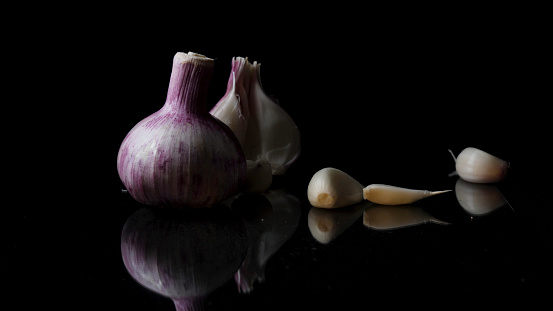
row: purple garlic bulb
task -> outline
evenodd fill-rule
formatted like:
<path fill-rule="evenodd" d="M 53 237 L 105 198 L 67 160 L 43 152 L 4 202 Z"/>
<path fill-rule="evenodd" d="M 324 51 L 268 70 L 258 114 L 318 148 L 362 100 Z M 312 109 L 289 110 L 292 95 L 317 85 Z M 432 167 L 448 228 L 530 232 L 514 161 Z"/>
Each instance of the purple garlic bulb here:
<path fill-rule="evenodd" d="M 243 183 L 246 173 L 246 162 L 244 153 L 235 135 L 228 126 L 211 115 L 207 109 L 207 100 L 208 88 L 215 61 L 202 55 L 190 52 L 178 53 L 174 56 L 171 76 L 166 101 L 163 107 L 134 126 L 123 140 L 117 157 L 117 167 L 120 178 L 132 197 L 138 202 L 149 205 L 182 208 L 194 208 L 211 206 L 235 194 Z"/>

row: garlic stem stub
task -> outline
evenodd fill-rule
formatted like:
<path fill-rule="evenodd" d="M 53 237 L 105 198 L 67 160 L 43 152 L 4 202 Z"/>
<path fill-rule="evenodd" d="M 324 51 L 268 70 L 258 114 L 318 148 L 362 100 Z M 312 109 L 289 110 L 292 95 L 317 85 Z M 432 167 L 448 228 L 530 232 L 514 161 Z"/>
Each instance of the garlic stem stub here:
<path fill-rule="evenodd" d="M 363 198 L 374 203 L 385 205 L 400 205 L 409 204 L 427 197 L 451 191 L 451 190 L 436 191 L 420 190 L 411 189 L 387 185 L 381 184 L 371 184 L 363 189 Z"/>
<path fill-rule="evenodd" d="M 120 147 L 117 159 L 117 169 L 121 180 L 133 198 L 139 202 L 148 205 L 181 208 L 194 208 L 211 206 L 235 194 L 241 186 L 246 176 L 246 160 L 242 149 L 237 138 L 229 127 L 209 113 L 207 109 L 207 93 L 214 65 L 213 59 L 191 52 L 179 53 L 174 56 L 172 69 L 166 101 L 160 110 L 147 117 L 134 126 L 125 137 Z"/>
<path fill-rule="evenodd" d="M 472 147 L 467 147 L 456 157 L 456 171 L 459 176 L 466 181 L 476 183 L 494 183 L 502 181 L 507 177 L 507 173 L 511 164 L 497 157 L 479 149 Z"/>

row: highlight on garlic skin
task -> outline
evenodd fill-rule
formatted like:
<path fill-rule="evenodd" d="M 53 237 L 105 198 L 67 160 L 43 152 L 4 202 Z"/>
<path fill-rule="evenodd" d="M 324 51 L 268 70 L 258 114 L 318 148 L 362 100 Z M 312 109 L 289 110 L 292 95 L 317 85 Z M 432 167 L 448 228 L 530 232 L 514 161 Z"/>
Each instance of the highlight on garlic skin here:
<path fill-rule="evenodd" d="M 242 149 L 236 137 L 228 126 L 210 114 L 207 109 L 207 91 L 214 65 L 214 60 L 194 52 L 175 54 L 165 103 L 161 109 L 136 124 L 125 137 L 120 147 L 117 158 L 117 168 L 120 179 L 132 197 L 138 202 L 149 205 L 179 208 L 194 208 L 211 206 L 235 194 L 240 188 L 246 175 L 246 160 Z"/>
<path fill-rule="evenodd" d="M 464 180 L 475 183 L 495 183 L 504 180 L 510 167 L 511 164 L 497 157 L 479 149 L 472 147 L 467 147 L 457 157 L 455 160 L 456 164 L 456 173 Z"/>
<path fill-rule="evenodd" d="M 363 223 L 366 227 L 377 230 L 389 230 L 407 227 L 429 223 L 448 225 L 449 223 L 440 220 L 429 214 L 420 207 L 409 205 L 388 206 L 380 205 L 372 205 L 365 210 L 363 214 Z"/>
<path fill-rule="evenodd" d="M 469 214 L 475 216 L 482 216 L 488 214 L 497 209 L 507 204 L 508 203 L 498 188 L 492 185 L 475 183 L 468 182 L 460 178 L 456 181 L 455 190 L 456 198 L 463 209 Z"/>
<path fill-rule="evenodd" d="M 301 150 L 299 130 L 290 115 L 276 102 L 264 93 L 260 80 L 260 64 L 256 62 L 250 63 L 247 58 L 235 57 L 232 61 L 232 69 L 226 93 L 212 109 L 210 113 L 221 120 L 230 127 L 238 138 L 244 151 L 247 160 L 262 162 L 266 161 L 270 164 L 272 175 L 283 175 L 287 170 L 298 158 Z"/>
<path fill-rule="evenodd" d="M 363 198 L 377 204 L 388 205 L 398 205 L 409 204 L 422 199 L 435 195 L 452 191 L 450 190 L 437 191 L 419 190 L 411 189 L 387 185 L 381 184 L 371 184 L 363 189 Z"/>
<path fill-rule="evenodd" d="M 322 208 L 337 208 L 346 206 L 360 202 L 363 200 L 363 185 L 349 175 L 342 171 L 335 168 L 328 167 L 320 170 L 313 175 L 308 185 L 307 192 L 308 200 L 312 206 Z"/>

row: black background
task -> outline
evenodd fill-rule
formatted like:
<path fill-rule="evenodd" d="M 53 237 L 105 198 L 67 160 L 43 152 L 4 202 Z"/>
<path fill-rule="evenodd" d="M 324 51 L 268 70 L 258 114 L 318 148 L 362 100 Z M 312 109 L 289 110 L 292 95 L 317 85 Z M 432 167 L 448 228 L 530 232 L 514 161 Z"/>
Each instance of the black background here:
<path fill-rule="evenodd" d="M 474 8 L 462 12 L 445 8 L 438 14 L 428 8 L 380 10 L 350 7 L 338 11 L 328 8 L 286 10 L 240 8 L 215 15 L 190 9 L 165 8 L 158 18 L 126 9 L 93 14 L 81 21 L 77 16 L 52 29 L 64 42 L 50 41 L 48 31 L 38 32 L 53 50 L 50 66 L 40 72 L 61 72 L 64 77 L 45 93 L 51 102 L 44 110 L 59 117 L 46 123 L 54 130 L 43 153 L 55 160 L 22 182 L 30 185 L 37 179 L 46 186 L 21 196 L 23 203 L 11 210 L 3 265 L 21 306 L 36 304 L 66 310 L 100 309 L 110 306 L 123 310 L 173 310 L 172 302 L 141 287 L 127 273 L 120 257 L 120 233 L 127 218 L 142 207 L 125 194 L 116 169 L 117 149 L 128 131 L 138 122 L 164 105 L 174 53 L 192 51 L 215 59 L 208 106 L 213 106 L 225 93 L 232 57 L 241 56 L 262 63 L 261 78 L 266 93 L 275 96 L 295 121 L 302 135 L 302 155 L 285 176 L 276 179 L 273 188 L 286 188 L 301 201 L 301 216 L 296 233 L 268 263 L 265 281 L 250 295 L 239 295 L 230 281 L 210 296 L 208 308 L 219 310 L 283 308 L 297 304 L 317 307 L 402 304 L 431 307 L 433 302 L 455 304 L 477 300 L 492 304 L 546 300 L 544 295 L 551 289 L 551 217 L 549 193 L 549 102 L 545 22 L 534 9 Z M 314 171 L 330 166 L 344 170 L 363 184 L 384 183 L 413 188 L 435 190 L 453 187 L 454 180 L 446 176 L 455 169 L 448 148 L 457 154 L 467 146 L 478 147 L 512 163 L 510 177 L 499 186 L 514 209 L 503 208 L 496 214 L 474 221 L 460 210 L 451 196 L 429 201 L 425 208 L 455 224 L 447 229 L 433 226 L 384 232 L 369 231 L 359 221 L 329 245 L 318 244 L 309 234 L 306 217 L 310 207 L 304 192 Z M 27 204 L 27 196 L 39 201 Z"/>

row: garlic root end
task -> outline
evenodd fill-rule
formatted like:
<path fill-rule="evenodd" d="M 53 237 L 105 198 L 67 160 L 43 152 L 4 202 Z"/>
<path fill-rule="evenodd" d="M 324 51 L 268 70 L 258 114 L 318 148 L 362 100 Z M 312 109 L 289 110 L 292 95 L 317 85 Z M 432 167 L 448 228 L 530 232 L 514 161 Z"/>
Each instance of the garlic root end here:
<path fill-rule="evenodd" d="M 323 192 L 323 193 L 318 194 L 317 199 L 317 207 L 324 207 L 326 208 L 334 206 L 336 200 L 332 195 Z"/>

